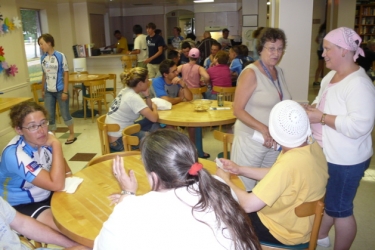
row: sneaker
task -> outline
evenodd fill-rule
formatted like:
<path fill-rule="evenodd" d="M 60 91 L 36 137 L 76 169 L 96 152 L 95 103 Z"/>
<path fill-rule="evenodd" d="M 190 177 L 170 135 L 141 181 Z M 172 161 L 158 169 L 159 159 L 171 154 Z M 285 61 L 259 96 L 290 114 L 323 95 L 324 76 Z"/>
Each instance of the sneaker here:
<path fill-rule="evenodd" d="M 330 247 L 330 240 L 328 236 L 326 238 L 320 239 L 317 240 L 317 245 L 319 245 L 319 246 L 327 248 Z"/>
<path fill-rule="evenodd" d="M 313 82 L 313 86 L 321 85 L 320 84 L 320 82 Z"/>

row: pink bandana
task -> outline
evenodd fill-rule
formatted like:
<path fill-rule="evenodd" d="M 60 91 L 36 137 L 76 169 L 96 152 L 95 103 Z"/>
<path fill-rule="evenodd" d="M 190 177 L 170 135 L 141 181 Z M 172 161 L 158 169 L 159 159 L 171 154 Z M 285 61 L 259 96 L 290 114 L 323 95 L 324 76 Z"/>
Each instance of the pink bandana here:
<path fill-rule="evenodd" d="M 353 58 L 355 62 L 358 57 L 358 53 L 359 54 L 364 57 L 364 53 L 362 49 L 360 46 L 362 40 L 360 36 L 353 30 L 349 28 L 345 27 L 341 27 L 336 29 L 329 32 L 324 38 L 326 40 L 340 47 L 350 51 L 355 51 Z"/>

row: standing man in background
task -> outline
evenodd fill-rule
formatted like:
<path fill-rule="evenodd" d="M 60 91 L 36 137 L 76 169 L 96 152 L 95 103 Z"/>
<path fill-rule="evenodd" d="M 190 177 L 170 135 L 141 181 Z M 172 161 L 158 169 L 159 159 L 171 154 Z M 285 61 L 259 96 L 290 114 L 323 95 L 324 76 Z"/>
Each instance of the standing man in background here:
<path fill-rule="evenodd" d="M 211 35 L 209 31 L 205 31 L 203 35 L 204 39 L 203 38 L 200 44 L 199 44 L 197 48 L 199 49 L 200 53 L 200 60 L 199 64 L 202 66 L 203 66 L 204 60 L 210 55 L 211 47 L 214 42 L 218 42 L 215 39 L 211 38 Z"/>
<path fill-rule="evenodd" d="M 117 29 L 114 33 L 115 38 L 118 40 L 117 43 L 113 44 L 109 46 L 104 47 L 107 48 L 116 48 L 116 53 L 119 54 L 126 54 L 128 52 L 128 48 L 127 39 L 120 34 L 122 33 L 118 30 Z"/>
<path fill-rule="evenodd" d="M 222 35 L 224 35 L 216 41 L 221 44 L 222 48 L 222 50 L 227 50 L 231 47 L 231 43 L 230 39 L 228 39 L 229 34 L 229 30 L 226 28 L 225 27 L 222 31 Z"/>
<path fill-rule="evenodd" d="M 146 40 L 148 48 L 148 58 L 144 61 L 147 66 L 147 67 L 149 74 L 149 78 L 154 78 L 159 72 L 159 65 L 165 58 L 163 51 L 163 49 L 165 45 L 164 39 L 160 36 L 156 34 L 155 33 L 156 25 L 153 23 L 149 23 L 146 27 L 147 32 L 148 36 L 147 35 Z"/>
<path fill-rule="evenodd" d="M 148 49 L 146 41 L 146 35 L 142 34 L 142 30 L 143 31 L 141 26 L 137 24 L 133 26 L 133 32 L 136 36 L 135 40 L 134 41 L 134 50 L 129 52 L 129 55 L 134 54 L 138 55 L 137 56 L 137 67 L 141 67 L 147 69 L 147 64 L 146 66 L 145 61 L 148 57 Z"/>

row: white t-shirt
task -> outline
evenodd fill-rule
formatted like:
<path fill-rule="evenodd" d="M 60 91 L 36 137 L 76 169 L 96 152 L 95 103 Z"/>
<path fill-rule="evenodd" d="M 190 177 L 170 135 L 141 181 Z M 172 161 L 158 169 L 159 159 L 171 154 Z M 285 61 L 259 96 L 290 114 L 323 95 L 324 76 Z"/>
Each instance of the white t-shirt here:
<path fill-rule="evenodd" d="M 19 238 L 15 232 L 10 228 L 10 224 L 14 219 L 16 215 L 16 210 L 3 200 L 1 196 L 0 197 L 0 249 L 24 250 L 27 250 L 26 246 L 22 245 L 21 244 Z"/>
<path fill-rule="evenodd" d="M 142 62 L 146 60 L 148 57 L 148 47 L 146 42 L 146 38 L 147 36 L 143 34 L 141 34 L 137 36 L 134 41 L 134 50 L 140 50 L 140 54 L 137 54 L 137 60 L 138 62 Z"/>
<path fill-rule="evenodd" d="M 114 99 L 108 112 L 106 117 L 105 124 L 117 124 L 120 126 L 120 130 L 117 132 L 108 132 L 109 135 L 115 137 L 122 137 L 122 130 L 126 127 L 134 124 L 134 121 L 138 119 L 140 115 L 141 110 L 148 107 L 144 100 L 131 88 L 127 87 L 122 89 L 115 99 Z"/>
<path fill-rule="evenodd" d="M 165 192 L 158 192 L 152 191 L 142 196 L 127 196 L 114 209 L 108 220 L 104 223 L 100 233 L 95 240 L 94 246 L 94 250 L 105 249 L 116 249 L 159 250 L 174 249 L 185 250 L 230 249 L 234 249 L 233 241 L 230 238 L 229 231 L 224 229 L 225 225 L 221 224 L 221 227 L 217 227 L 216 215 L 213 211 L 195 212 L 193 218 L 191 206 L 197 203 L 200 197 L 192 194 L 185 187 L 174 190 L 169 190 Z M 198 188 L 196 183 L 193 187 Z M 205 221 L 204 223 L 197 220 Z"/>
<path fill-rule="evenodd" d="M 228 39 L 226 39 L 222 37 L 218 39 L 217 42 L 221 44 L 223 48 L 228 47 L 226 46 L 231 46 L 231 42 L 230 39 L 226 38 Z"/>

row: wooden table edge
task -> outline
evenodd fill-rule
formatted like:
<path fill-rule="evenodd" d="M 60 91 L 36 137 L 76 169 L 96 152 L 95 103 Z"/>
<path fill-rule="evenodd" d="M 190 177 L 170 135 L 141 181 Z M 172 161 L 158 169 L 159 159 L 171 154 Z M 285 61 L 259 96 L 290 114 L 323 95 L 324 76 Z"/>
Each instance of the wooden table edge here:
<path fill-rule="evenodd" d="M 158 121 L 159 123 L 163 123 L 169 125 L 175 126 L 194 127 L 205 127 L 214 126 L 225 125 L 235 123 L 235 122 L 237 118 L 233 118 L 225 120 L 220 121 L 204 122 L 186 122 L 172 121 L 165 119 L 163 119 L 159 118 Z"/>

